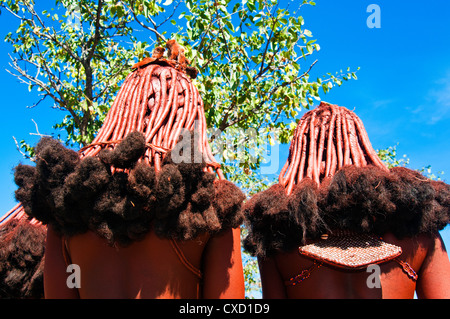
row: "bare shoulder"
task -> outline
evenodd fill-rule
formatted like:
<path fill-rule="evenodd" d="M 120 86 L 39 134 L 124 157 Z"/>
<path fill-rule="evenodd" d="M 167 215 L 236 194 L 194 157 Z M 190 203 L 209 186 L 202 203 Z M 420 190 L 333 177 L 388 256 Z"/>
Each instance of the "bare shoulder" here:
<path fill-rule="evenodd" d="M 403 252 L 402 255 L 404 258 L 407 256 L 410 262 L 414 261 L 416 265 L 418 261 L 420 265 L 424 261 L 429 252 L 435 249 L 437 242 L 442 241 L 439 234 L 420 234 L 416 236 L 403 238 L 400 239 L 389 233 L 383 236 L 383 240 L 387 242 L 401 247 Z"/>
<path fill-rule="evenodd" d="M 418 274 L 418 279 L 416 285 L 416 290 L 418 298 L 450 298 L 450 261 L 443 240 L 438 232 L 433 234 L 422 234 L 409 238 L 399 240 L 394 237 L 389 235 L 385 236 L 386 241 L 396 244 L 402 247 L 403 253 L 400 257 L 407 260 Z"/>
<path fill-rule="evenodd" d="M 443 298 L 447 299 L 450 298 L 450 261 L 443 241 L 440 235 L 438 234 L 430 238 L 428 244 L 429 244 L 427 254 L 420 270 L 419 279 L 417 285 L 417 294 L 419 298 L 434 298 L 432 299 Z"/>

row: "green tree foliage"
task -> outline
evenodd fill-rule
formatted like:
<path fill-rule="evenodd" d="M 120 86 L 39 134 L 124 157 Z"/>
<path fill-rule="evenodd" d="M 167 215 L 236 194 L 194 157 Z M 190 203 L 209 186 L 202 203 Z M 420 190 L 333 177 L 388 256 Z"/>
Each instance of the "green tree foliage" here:
<path fill-rule="evenodd" d="M 122 80 L 129 71 L 128 67 L 134 58 L 143 56 L 145 46 L 134 37 L 132 28 L 128 26 L 132 19 L 117 12 L 109 1 L 87 1 L 59 0 L 55 1 L 55 8 L 47 8 L 37 13 L 37 6 L 33 0 L 19 1 L 18 0 L 2 1 L 2 7 L 16 17 L 20 22 L 18 29 L 8 34 L 5 40 L 13 46 L 9 71 L 29 87 L 30 92 L 36 88 L 39 98 L 34 107 L 49 97 L 53 108 L 65 111 L 66 116 L 54 127 L 63 129 L 67 132 L 66 143 L 84 145 L 91 141 L 100 127 Z M 120 43 L 125 37 L 129 42 L 128 48 Z M 24 148 L 26 144 L 22 141 Z"/>
<path fill-rule="evenodd" d="M 188 59 L 201 71 L 196 83 L 203 97 L 209 127 L 217 133 L 212 144 L 221 161 L 226 162 L 225 171 L 228 177 L 250 191 L 258 191 L 256 171 L 264 160 L 267 141 L 286 143 L 296 125 L 295 119 L 302 108 L 309 108 L 320 95 L 346 80 L 357 77 L 354 72 L 329 73 L 314 80 L 310 76 L 310 71 L 318 61 L 310 58 L 320 48 L 310 31 L 304 27 L 304 19 L 299 13 L 302 5 L 314 5 L 312 1 L 299 2 L 294 8 L 281 8 L 275 0 L 245 0 L 241 1 L 219 0 L 156 1 L 152 0 L 82 0 L 55 0 L 55 8 L 41 8 L 32 0 L 2 0 L 1 8 L 13 14 L 20 22 L 20 27 L 5 38 L 13 47 L 10 72 L 29 86 L 30 91 L 36 89 L 40 97 L 36 104 L 49 97 L 54 108 L 64 110 L 66 115 L 54 128 L 66 130 L 67 135 L 61 138 L 68 144 L 82 146 L 89 143 L 98 131 L 120 85 L 133 63 L 147 55 L 155 45 L 163 45 L 167 39 L 174 38 L 186 48 Z M 23 149 L 30 151 L 29 145 L 22 141 Z"/>
<path fill-rule="evenodd" d="M 383 149 L 377 150 L 378 157 L 383 161 L 385 165 L 389 168 L 400 166 L 406 166 L 408 165 L 410 160 L 408 159 L 406 155 L 403 155 L 403 157 L 399 159 L 397 156 L 397 145 L 393 146 L 391 146 L 385 149 Z"/>
<path fill-rule="evenodd" d="M 312 32 L 304 27 L 304 18 L 297 13 L 304 4 L 313 4 L 312 1 L 297 2 L 297 6 L 291 11 L 287 8 L 280 8 L 277 1 L 270 0 L 266 1 L 186 1 L 187 10 L 179 16 L 187 20 L 185 29 L 180 27 L 176 39 L 190 49 L 190 58 L 200 71 L 199 86 L 205 105 L 209 127 L 220 130 L 221 148 L 221 161 L 227 163 L 225 172 L 250 193 L 256 192 L 266 185 L 256 173 L 265 159 L 269 145 L 276 143 L 287 143 L 296 125 L 296 118 L 302 108 L 309 108 L 315 101 L 320 100 L 320 90 L 327 91 L 335 85 L 341 85 L 342 81 L 356 76 L 354 72 L 331 74 L 312 80 L 309 73 L 317 62 L 309 57 L 321 48 L 312 36 Z"/>
<path fill-rule="evenodd" d="M 352 71 L 329 73 L 312 78 L 311 71 L 318 62 L 313 56 L 320 48 L 300 13 L 303 5 L 314 5 L 313 1 L 291 1 L 287 7 L 281 7 L 276 0 L 177 0 L 55 0 L 54 8 L 44 8 L 33 0 L 0 0 L 2 14 L 8 12 L 18 19 L 20 26 L 8 34 L 5 40 L 12 45 L 10 72 L 28 86 L 30 91 L 37 94 L 36 106 L 44 100 L 50 100 L 52 108 L 65 111 L 61 122 L 54 125 L 55 133 L 62 130 L 66 133 L 58 137 L 69 146 L 80 147 L 90 143 L 100 127 L 120 85 L 134 63 L 148 55 L 155 46 L 162 45 L 169 39 L 174 38 L 185 47 L 187 57 L 200 72 L 195 82 L 204 101 L 207 122 L 210 129 L 211 145 L 219 161 L 223 162 L 227 178 L 239 185 L 250 195 L 266 187 L 270 181 L 262 178 L 258 172 L 267 155 L 268 146 L 278 143 L 287 143 L 297 124 L 299 112 L 319 101 L 322 94 L 357 75 Z M 249 258 L 246 275 L 249 290 L 259 285 L 255 260 Z M 33 156 L 33 148 L 22 139 L 21 147 L 29 156 Z"/>
<path fill-rule="evenodd" d="M 389 148 L 377 150 L 377 153 L 380 158 L 385 164 L 389 168 L 400 166 L 406 167 L 410 164 L 410 160 L 405 153 L 402 158 L 398 158 L 397 152 L 397 148 L 398 144 L 397 145 L 388 147 Z M 442 180 L 444 173 L 443 171 L 438 171 L 436 174 L 432 172 L 432 168 L 430 164 L 420 169 L 415 169 L 431 180 Z"/>

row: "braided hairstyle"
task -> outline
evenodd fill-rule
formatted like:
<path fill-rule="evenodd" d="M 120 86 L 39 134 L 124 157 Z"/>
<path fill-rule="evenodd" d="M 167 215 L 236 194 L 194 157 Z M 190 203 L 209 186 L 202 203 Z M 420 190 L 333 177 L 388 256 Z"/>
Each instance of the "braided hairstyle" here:
<path fill-rule="evenodd" d="M 206 121 L 201 97 L 188 74 L 196 76 L 180 49 L 174 54 L 177 44 L 171 40 L 168 59 L 162 55 L 163 49 L 157 48 L 154 55 L 136 64 L 125 80 L 100 130 L 92 143 L 77 152 L 66 148 L 52 138 L 44 138 L 36 145 L 36 167 L 20 164 L 15 171 L 15 180 L 19 187 L 15 196 L 22 204 L 27 214 L 43 223 L 52 225 L 56 231 L 65 236 L 70 236 L 91 230 L 105 238 L 113 245 L 127 245 L 142 238 L 151 230 L 161 237 L 185 240 L 194 238 L 203 232 L 216 233 L 228 228 L 239 226 L 243 220 L 241 207 L 245 196 L 235 185 L 225 179 L 219 164 L 214 158 L 208 143 L 206 132 Z"/>
<path fill-rule="evenodd" d="M 420 233 L 434 233 L 444 228 L 450 221 L 450 185 L 440 182 L 432 181 L 417 172 L 403 167 L 387 168 L 377 155 L 370 142 L 362 122 L 355 113 L 343 107 L 322 102 L 318 107 L 304 114 L 294 132 L 290 146 L 288 158 L 279 175 L 279 182 L 268 189 L 253 196 L 245 205 L 244 210 L 249 231 L 244 243 L 246 250 L 255 255 L 266 256 L 281 250 L 288 251 L 305 243 L 306 239 L 317 239 L 322 233 L 335 229 L 345 229 L 355 232 L 382 235 L 389 231 L 399 238 L 415 236 Z"/>

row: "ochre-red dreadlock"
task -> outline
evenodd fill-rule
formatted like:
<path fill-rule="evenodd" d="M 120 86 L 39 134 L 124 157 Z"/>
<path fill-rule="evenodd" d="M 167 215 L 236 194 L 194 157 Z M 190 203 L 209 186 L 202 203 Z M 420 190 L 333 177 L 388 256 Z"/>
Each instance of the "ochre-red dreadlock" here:
<path fill-rule="evenodd" d="M 305 244 L 306 239 L 317 239 L 324 232 L 337 229 L 360 233 L 382 235 L 389 232 L 400 238 L 409 237 L 422 233 L 432 233 L 443 229 L 450 221 L 449 185 L 442 182 L 431 181 L 417 172 L 404 167 L 396 167 L 388 169 L 378 157 L 370 142 L 361 120 L 352 112 L 345 108 L 323 102 L 317 108 L 304 114 L 294 132 L 289 151 L 289 158 L 279 174 L 279 182 L 268 189 L 255 195 L 246 202 L 244 210 L 249 231 L 243 245 L 247 251 L 256 256 L 268 256 L 280 251 L 289 251 Z"/>
<path fill-rule="evenodd" d="M 309 177 L 319 185 L 323 178 L 331 176 L 343 166 L 352 165 L 359 167 L 373 165 L 387 171 L 386 167 L 377 155 L 370 142 L 362 122 L 355 113 L 343 107 L 322 102 L 317 108 L 306 113 L 301 119 L 294 133 L 289 150 L 289 157 L 279 176 L 279 183 L 286 187 L 287 194 L 291 193 L 294 186 L 304 178 Z"/>
<path fill-rule="evenodd" d="M 144 133 L 147 149 L 142 160 L 154 166 L 157 172 L 161 167 L 161 161 L 165 154 L 174 147 L 183 129 L 196 132 L 199 138 L 198 145 L 200 153 L 204 154 L 208 169 L 211 173 L 215 170 L 220 179 L 225 179 L 219 165 L 213 156 L 207 140 L 206 129 L 207 129 L 202 98 L 189 77 L 184 73 L 187 69 L 192 70 L 186 63 L 183 50 L 178 49 L 175 56 L 173 52 L 175 47 L 180 47 L 170 39 L 168 43 L 169 52 L 169 59 L 163 58 L 161 54 L 162 48 L 156 48 L 152 58 L 147 58 L 134 66 L 135 70 L 127 77 L 118 94 L 98 134 L 92 143 L 81 150 L 81 157 L 96 156 L 104 147 L 113 148 L 131 132 L 136 131 Z"/>

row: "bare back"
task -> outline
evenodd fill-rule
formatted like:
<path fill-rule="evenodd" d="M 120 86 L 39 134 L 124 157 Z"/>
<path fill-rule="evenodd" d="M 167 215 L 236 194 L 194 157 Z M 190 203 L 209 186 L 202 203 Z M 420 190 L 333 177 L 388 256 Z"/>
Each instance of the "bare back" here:
<path fill-rule="evenodd" d="M 244 294 L 242 269 L 239 248 L 236 252 L 236 239 L 239 245 L 239 230 L 230 229 L 220 236 L 211 238 L 206 234 L 189 241 L 172 241 L 168 239 L 161 239 L 151 232 L 142 240 L 126 247 L 118 248 L 109 246 L 104 240 L 91 232 L 73 237 L 67 241 L 67 252 L 70 258 L 69 262 L 79 266 L 81 287 L 77 289 L 69 289 L 66 284 L 66 278 L 71 274 L 62 272 L 66 267 L 67 261 L 62 261 L 59 255 L 59 247 L 64 252 L 63 241 L 50 230 L 47 241 L 48 249 L 46 257 L 46 269 L 44 274 L 46 298 L 53 298 L 153 298 L 187 298 L 192 299 L 205 297 L 220 298 L 220 294 L 229 298 L 242 298 Z M 218 259 L 213 254 L 220 249 L 222 253 L 221 260 L 214 262 L 211 258 Z M 217 288 L 211 288 L 212 277 L 216 277 Z"/>
<path fill-rule="evenodd" d="M 403 252 L 399 259 L 407 262 L 418 275 L 417 282 L 411 279 L 397 262 L 391 261 L 380 265 L 379 288 L 372 284 L 368 284 L 371 280 L 372 270 L 346 271 L 324 265 L 312 271 L 309 277 L 296 285 L 286 285 L 286 281 L 313 265 L 313 260 L 301 256 L 297 251 L 280 254 L 273 258 L 260 260 L 260 265 L 264 298 L 311 298 L 315 299 L 338 298 L 385 298 L 389 299 L 400 298 L 413 298 L 416 290 L 418 298 L 450 298 L 450 263 L 444 245 L 440 236 L 430 237 L 424 235 L 411 239 L 398 240 L 393 235 L 386 235 L 383 240 L 401 247 Z"/>
<path fill-rule="evenodd" d="M 148 234 L 144 240 L 124 248 L 115 248 L 106 245 L 105 241 L 90 232 L 68 240 L 68 249 L 71 258 L 71 262 L 80 266 L 81 272 L 81 287 L 79 291 L 81 298 L 198 298 L 200 293 L 199 289 L 200 278 L 182 263 L 170 241 L 161 239 L 152 233 Z M 197 270 L 201 265 L 201 257 L 207 241 L 206 235 L 197 240 L 183 243 L 183 248 L 187 258 Z"/>

